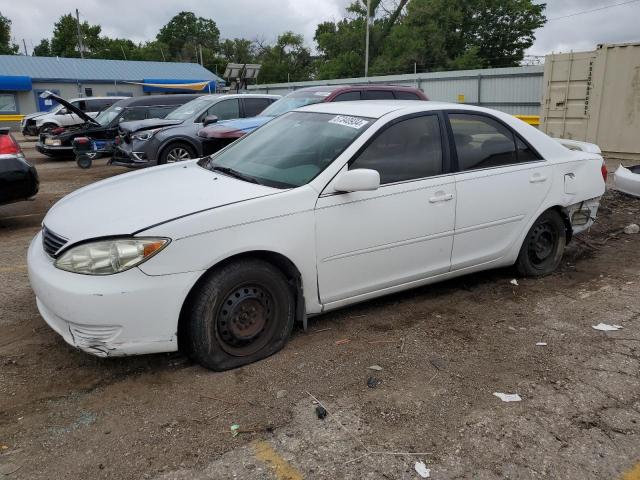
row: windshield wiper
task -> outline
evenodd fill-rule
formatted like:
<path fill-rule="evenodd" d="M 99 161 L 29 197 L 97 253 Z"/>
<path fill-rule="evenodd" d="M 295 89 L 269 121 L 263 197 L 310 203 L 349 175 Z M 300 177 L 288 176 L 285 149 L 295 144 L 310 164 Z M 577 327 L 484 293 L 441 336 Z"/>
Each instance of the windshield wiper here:
<path fill-rule="evenodd" d="M 213 164 L 210 164 L 212 170 L 221 172 L 221 173 L 240 179 L 251 183 L 260 184 L 260 182 L 255 178 L 251 176 L 242 173 L 229 167 L 222 166 Z"/>

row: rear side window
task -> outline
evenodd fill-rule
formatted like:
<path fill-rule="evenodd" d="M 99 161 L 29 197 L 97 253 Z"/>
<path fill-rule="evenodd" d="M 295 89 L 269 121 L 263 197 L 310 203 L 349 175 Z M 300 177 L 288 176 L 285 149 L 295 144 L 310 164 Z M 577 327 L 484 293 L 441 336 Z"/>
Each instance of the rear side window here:
<path fill-rule="evenodd" d="M 361 92 L 359 91 L 349 91 L 351 92 L 346 92 L 338 95 L 332 100 L 333 102 L 348 101 L 357 101 L 361 99 Z"/>
<path fill-rule="evenodd" d="M 518 145 L 516 149 L 516 135 L 508 128 L 499 122 L 489 117 L 481 115 L 452 113 L 448 115 L 450 122 L 456 148 L 459 170 L 463 171 L 496 167 L 536 160 L 540 159 L 523 141 L 518 138 Z"/>
<path fill-rule="evenodd" d="M 393 91 L 379 90 L 364 90 L 363 93 L 363 100 L 385 100 L 389 99 L 393 100 L 394 96 Z"/>
<path fill-rule="evenodd" d="M 435 115 L 427 115 L 401 121 L 389 127 L 380 133 L 366 148 L 349 167 L 350 169 L 363 168 L 372 169 L 379 172 L 381 179 L 381 184 L 387 184 L 439 175 L 443 173 L 443 156 L 439 118 Z"/>
<path fill-rule="evenodd" d="M 244 109 L 244 113 L 245 117 L 252 117 L 256 116 L 261 113 L 264 109 L 272 103 L 272 99 L 260 98 L 243 98 Z"/>
<path fill-rule="evenodd" d="M 207 110 L 206 116 L 210 116 L 213 115 L 217 116 L 219 120 L 223 120 L 239 118 L 240 116 L 238 99 L 227 99 L 219 102 L 214 105 Z"/>
<path fill-rule="evenodd" d="M 419 100 L 421 99 L 417 94 L 413 92 L 403 91 L 396 91 L 395 94 L 396 99 L 403 100 Z"/>

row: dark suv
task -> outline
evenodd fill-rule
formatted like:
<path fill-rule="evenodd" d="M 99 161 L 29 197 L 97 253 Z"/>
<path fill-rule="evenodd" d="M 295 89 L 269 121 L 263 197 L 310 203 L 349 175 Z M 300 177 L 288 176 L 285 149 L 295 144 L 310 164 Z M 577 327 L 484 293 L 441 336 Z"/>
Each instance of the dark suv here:
<path fill-rule="evenodd" d="M 203 152 L 204 156 L 211 154 L 268 122 L 273 118 L 289 111 L 303 106 L 317 103 L 330 102 L 368 100 L 429 100 L 419 88 L 388 85 L 331 85 L 305 88 L 296 90 L 270 105 L 257 117 L 218 122 L 212 125 L 204 127 L 198 132 L 198 136 L 202 137 Z"/>
<path fill-rule="evenodd" d="M 39 152 L 51 157 L 73 157 L 73 149 L 72 142 L 75 137 L 85 136 L 97 140 L 114 140 L 118 133 L 118 128 L 121 122 L 154 118 L 163 118 L 169 113 L 178 107 L 202 95 L 196 94 L 154 95 L 127 98 L 119 101 L 100 113 L 95 119 L 89 116 L 65 100 L 51 93 L 49 97 L 64 105 L 68 109 L 81 118 L 84 123 L 74 127 L 56 129 L 49 133 L 41 133 L 36 147 Z"/>

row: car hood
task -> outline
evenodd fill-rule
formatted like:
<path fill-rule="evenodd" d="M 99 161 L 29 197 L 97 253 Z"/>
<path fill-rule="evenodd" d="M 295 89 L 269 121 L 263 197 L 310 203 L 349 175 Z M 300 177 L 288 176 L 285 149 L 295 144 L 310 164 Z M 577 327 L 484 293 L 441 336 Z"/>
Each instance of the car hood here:
<path fill-rule="evenodd" d="M 47 98 L 52 99 L 63 105 L 69 111 L 75 114 L 85 122 L 90 123 L 94 125 L 100 126 L 100 124 L 93 118 L 72 104 L 61 97 L 52 93 L 48 91 L 40 95 L 43 98 Z"/>
<path fill-rule="evenodd" d="M 214 125 L 210 125 L 201 129 L 198 133 L 199 136 L 207 138 L 217 137 L 219 132 L 228 132 L 232 130 L 236 131 L 240 131 L 246 134 L 265 124 L 274 118 L 270 116 L 264 116 L 260 117 L 255 117 L 222 121 L 218 122 Z"/>
<path fill-rule="evenodd" d="M 132 133 L 138 131 L 177 125 L 181 124 L 184 121 L 178 120 L 154 119 L 148 119 L 144 120 L 123 122 L 119 124 L 120 130 L 126 133 Z"/>
<path fill-rule="evenodd" d="M 280 190 L 243 181 L 204 169 L 193 160 L 120 175 L 84 187 L 64 197 L 49 210 L 43 222 L 49 230 L 67 239 L 70 244 L 85 240 L 103 237 L 135 234 L 156 225 L 199 212 L 276 193 Z"/>

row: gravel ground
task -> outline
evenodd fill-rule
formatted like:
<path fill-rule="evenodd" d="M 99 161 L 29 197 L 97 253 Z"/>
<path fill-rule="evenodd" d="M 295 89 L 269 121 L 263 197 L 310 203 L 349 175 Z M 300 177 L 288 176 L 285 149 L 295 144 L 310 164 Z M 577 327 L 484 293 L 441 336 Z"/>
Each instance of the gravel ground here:
<path fill-rule="evenodd" d="M 640 201 L 612 192 L 606 194 L 597 224 L 568 247 L 560 272 L 542 279 L 518 279 L 519 286 L 510 283 L 515 273 L 508 269 L 487 272 L 379 299 L 312 319 L 308 333 L 297 329 L 285 350 L 267 360 L 229 372 L 213 374 L 177 354 L 100 360 L 72 349 L 47 327 L 37 312 L 26 274 L 26 249 L 51 203 L 84 184 L 124 172 L 101 161 L 91 170 L 80 170 L 71 162 L 51 161 L 38 156 L 28 142 L 24 152 L 37 163 L 42 183 L 37 199 L 0 208 L 0 477 L 20 479 L 140 479 L 402 479 L 419 478 L 413 463 L 424 460 L 434 479 L 552 478 L 557 479 L 640 479 L 640 236 L 620 233 L 631 222 L 640 223 Z M 604 333 L 590 328 L 600 322 L 623 325 L 622 331 Z M 523 401 L 503 404 L 493 392 L 518 393 Z M 330 412 L 323 421 L 315 415 L 318 401 Z M 240 425 L 235 437 L 230 430 L 232 424 Z"/>

